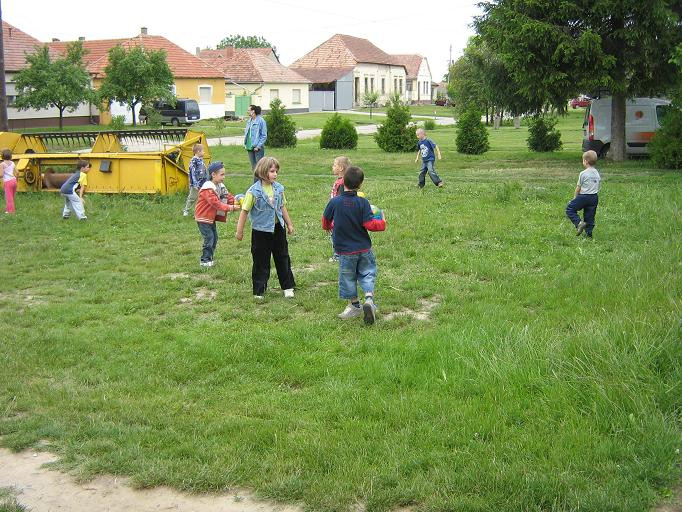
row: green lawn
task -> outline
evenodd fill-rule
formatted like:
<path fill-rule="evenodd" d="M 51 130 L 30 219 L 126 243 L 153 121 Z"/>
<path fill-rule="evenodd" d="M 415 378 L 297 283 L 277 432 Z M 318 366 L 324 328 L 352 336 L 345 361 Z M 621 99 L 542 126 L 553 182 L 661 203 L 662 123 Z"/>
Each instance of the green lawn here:
<path fill-rule="evenodd" d="M 61 456 L 59 466 L 84 479 L 100 473 L 129 476 L 140 487 L 167 485 L 190 491 L 221 491 L 235 486 L 253 488 L 261 497 L 304 504 L 308 510 L 389 510 L 403 506 L 426 511 L 646 511 L 665 496 L 680 476 L 682 351 L 680 314 L 682 173 L 653 170 L 648 160 L 601 164 L 603 180 L 594 241 L 578 238 L 563 214 L 580 170 L 580 114 L 561 120 L 565 149 L 553 155 L 531 154 L 525 148 L 526 128 L 491 131 L 491 151 L 481 156 L 461 156 L 454 151 L 454 128 L 440 128 L 432 133 L 445 158 L 436 165 L 447 187 L 417 190 L 414 154 L 386 154 L 367 136 L 347 155 L 366 170 L 366 196 L 387 213 L 388 231 L 372 235 L 380 271 L 377 283 L 378 321 L 372 328 L 335 318 L 345 305 L 337 296 L 337 266 L 327 261 L 331 251 L 328 236 L 320 229 L 320 218 L 333 180 L 330 169 L 335 152 L 320 150 L 316 140 L 301 141 L 296 149 L 267 151 L 281 160 L 281 176 L 296 231 L 289 239 L 297 290 L 295 300 L 284 301 L 273 273 L 265 303 L 255 303 L 251 295 L 249 233 L 241 244 L 233 238 L 236 216 L 221 226 L 215 268 L 199 270 L 200 237 L 195 223 L 180 214 L 185 197 L 89 196 L 88 222 L 61 221 L 61 197 L 50 193 L 18 195 L 18 215 L 0 218 L 4 270 L 0 290 L 4 324 L 0 354 L 0 433 L 3 445 L 16 449 L 44 445 Z M 242 147 L 212 147 L 213 158 L 226 162 L 228 189 L 242 193 L 252 180 Z"/>
<path fill-rule="evenodd" d="M 410 105 L 409 107 L 410 111 L 413 116 L 425 116 L 454 117 L 455 112 L 453 107 L 438 106 L 433 104 L 428 104 L 426 105 Z M 387 112 L 385 107 L 371 109 L 374 112 Z M 354 110 L 369 112 L 369 108 L 358 108 Z"/>

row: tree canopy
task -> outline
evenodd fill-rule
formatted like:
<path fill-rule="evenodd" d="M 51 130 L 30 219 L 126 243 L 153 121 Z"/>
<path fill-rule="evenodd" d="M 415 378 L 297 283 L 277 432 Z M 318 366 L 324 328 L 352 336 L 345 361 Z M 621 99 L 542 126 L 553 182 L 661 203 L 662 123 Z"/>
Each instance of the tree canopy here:
<path fill-rule="evenodd" d="M 279 57 L 276 47 L 263 37 L 254 35 L 244 36 L 237 34 L 233 35 L 230 35 L 224 38 L 218 43 L 217 48 L 222 49 L 227 47 L 242 48 L 271 48 L 279 60 Z"/>
<path fill-rule="evenodd" d="M 39 47 L 35 53 L 26 56 L 28 67 L 19 72 L 15 77 L 17 97 L 14 105 L 22 111 L 30 108 L 39 109 L 51 107 L 57 108 L 59 112 L 59 128 L 63 128 L 63 114 L 65 110 L 73 112 L 82 103 L 93 99 L 92 90 L 90 84 L 90 77 L 83 62 L 85 51 L 81 42 L 77 41 L 68 46 L 65 56 L 52 60 L 47 46 Z"/>
<path fill-rule="evenodd" d="M 615 159 L 623 159 L 625 155 L 625 101 L 627 97 L 655 95 L 666 92 L 677 75 L 670 57 L 675 46 L 680 41 L 679 0 L 594 0 L 588 3 L 578 0 L 493 0 L 480 3 L 485 13 L 474 22 L 478 32 L 504 64 L 514 82 L 518 85 L 518 92 L 528 101 L 532 101 L 564 111 L 569 98 L 581 92 L 606 90 L 613 96 L 612 139 L 611 147 Z"/>
<path fill-rule="evenodd" d="M 172 90 L 174 79 L 166 59 L 166 54 L 164 50 L 148 50 L 141 46 L 137 46 L 127 50 L 119 45 L 109 49 L 109 62 L 105 69 L 105 77 L 99 90 L 100 98 L 105 101 L 117 101 L 131 107 L 134 126 L 136 122 L 135 109 L 136 105 L 150 103 L 155 100 L 163 100 L 174 101 Z"/>

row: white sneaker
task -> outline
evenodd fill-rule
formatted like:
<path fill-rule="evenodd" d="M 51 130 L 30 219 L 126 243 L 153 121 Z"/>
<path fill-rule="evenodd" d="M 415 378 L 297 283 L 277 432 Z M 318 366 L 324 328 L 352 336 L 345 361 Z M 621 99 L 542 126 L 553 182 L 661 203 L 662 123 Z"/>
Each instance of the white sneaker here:
<path fill-rule="evenodd" d="M 294 296 L 294 289 L 285 289 L 284 292 L 284 297 L 287 298 L 293 298 Z"/>
<path fill-rule="evenodd" d="M 253 297 L 254 299 L 259 301 L 264 299 L 264 296 L 262 295 L 254 295 Z"/>
<path fill-rule="evenodd" d="M 354 306 L 350 304 L 346 306 L 343 312 L 337 315 L 341 319 L 347 319 L 359 317 L 362 313 L 362 308 Z"/>
<path fill-rule="evenodd" d="M 373 301 L 372 297 L 367 297 L 362 307 L 364 315 L 364 324 L 370 325 L 375 322 L 376 312 L 377 308 Z"/>
<path fill-rule="evenodd" d="M 210 267 L 212 266 L 212 262 L 200 262 L 200 266 L 203 267 Z"/>
<path fill-rule="evenodd" d="M 183 213 L 183 217 L 187 217 L 189 216 L 189 212 L 188 211 L 184 211 Z"/>

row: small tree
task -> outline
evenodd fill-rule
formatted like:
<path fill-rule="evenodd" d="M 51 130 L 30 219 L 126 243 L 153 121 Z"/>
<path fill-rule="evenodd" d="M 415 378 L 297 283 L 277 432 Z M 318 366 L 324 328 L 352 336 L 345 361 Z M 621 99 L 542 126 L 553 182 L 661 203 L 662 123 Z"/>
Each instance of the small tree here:
<path fill-rule="evenodd" d="M 59 110 L 59 129 L 63 128 L 63 114 L 65 110 L 72 112 L 82 103 L 94 99 L 90 85 L 90 78 L 82 60 L 85 52 L 81 41 L 70 43 L 64 57 L 52 60 L 47 46 L 38 49 L 34 54 L 25 56 L 29 66 L 18 73 L 15 77 L 16 88 L 18 92 L 15 105 L 22 111 L 31 108 L 40 109 L 53 107 Z"/>
<path fill-rule="evenodd" d="M 148 50 L 141 46 L 137 46 L 128 50 L 119 45 L 109 49 L 109 62 L 105 69 L 105 77 L 99 90 L 100 99 L 109 102 L 116 101 L 128 105 L 132 111 L 133 126 L 136 122 L 135 107 L 140 103 L 145 104 L 150 103 L 154 100 L 165 100 L 171 102 L 175 99 L 171 89 L 173 82 L 173 76 L 166 59 L 166 54 L 164 50 Z"/>
<path fill-rule="evenodd" d="M 481 120 L 482 114 L 480 111 L 474 108 L 470 108 L 461 115 L 457 123 L 457 129 L 456 144 L 458 153 L 471 154 L 481 154 L 489 150 L 488 131 Z"/>
<path fill-rule="evenodd" d="M 358 141 L 358 135 L 356 130 L 351 121 L 347 118 L 343 117 L 336 112 L 326 121 L 321 134 L 320 143 L 320 147 L 324 149 L 356 149 Z"/>
<path fill-rule="evenodd" d="M 380 94 L 376 91 L 366 91 L 362 99 L 364 106 L 369 108 L 370 116 L 370 120 L 372 117 L 372 108 L 375 108 L 377 106 L 377 102 Z"/>
<path fill-rule="evenodd" d="M 386 120 L 383 124 L 379 126 L 378 130 L 374 137 L 380 148 L 388 152 L 409 152 L 415 150 L 417 146 L 417 139 L 415 133 L 414 126 L 410 124 L 411 117 L 408 106 L 402 102 L 398 93 L 394 93 L 389 99 Z"/>
<path fill-rule="evenodd" d="M 297 144 L 296 131 L 296 127 L 295 123 L 290 116 L 286 115 L 284 106 L 279 98 L 275 98 L 270 104 L 270 111 L 264 117 L 267 124 L 268 134 L 268 145 L 272 147 L 293 147 Z"/>
<path fill-rule="evenodd" d="M 660 119 L 661 127 L 655 134 L 648 146 L 653 163 L 659 168 L 682 169 L 682 43 L 677 48 L 671 61 L 678 65 L 678 85 L 671 90 L 672 105 L 666 108 L 663 115 Z"/>
<path fill-rule="evenodd" d="M 557 123 L 556 117 L 539 114 L 533 117 L 529 121 L 529 135 L 527 139 L 528 148 L 532 151 L 539 152 L 549 152 L 558 150 L 562 148 L 561 133 L 555 127 Z"/>

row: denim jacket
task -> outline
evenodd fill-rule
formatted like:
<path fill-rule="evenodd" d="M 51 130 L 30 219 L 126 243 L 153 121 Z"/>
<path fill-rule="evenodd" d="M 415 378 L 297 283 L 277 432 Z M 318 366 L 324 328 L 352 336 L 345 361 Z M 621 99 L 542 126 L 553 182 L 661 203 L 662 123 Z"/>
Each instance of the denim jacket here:
<path fill-rule="evenodd" d="M 267 126 L 265 120 L 260 116 L 256 116 L 256 118 L 247 122 L 244 133 L 244 145 L 246 145 L 246 140 L 247 132 L 251 129 L 251 142 L 253 147 L 263 148 L 267 139 Z"/>
<path fill-rule="evenodd" d="M 282 211 L 284 204 L 284 186 L 277 182 L 273 183 L 274 200 L 275 206 L 271 204 L 267 195 L 262 187 L 262 182 L 259 180 L 251 186 L 248 190 L 254 197 L 254 204 L 249 213 L 249 217 L 253 230 L 274 233 L 276 216 L 281 226 L 285 227 Z"/>

